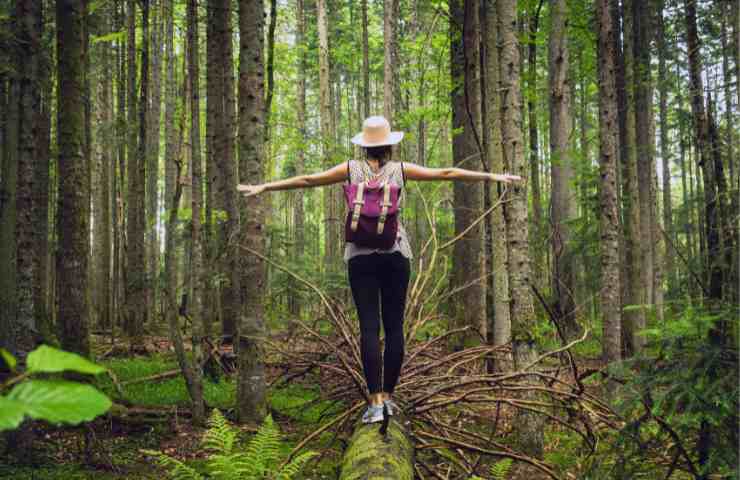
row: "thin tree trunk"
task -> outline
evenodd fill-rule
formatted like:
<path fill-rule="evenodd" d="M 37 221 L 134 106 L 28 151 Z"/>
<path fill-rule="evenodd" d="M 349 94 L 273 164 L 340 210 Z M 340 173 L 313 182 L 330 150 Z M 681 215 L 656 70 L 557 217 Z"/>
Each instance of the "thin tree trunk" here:
<path fill-rule="evenodd" d="M 329 39 L 326 0 L 317 0 L 317 16 L 319 43 L 319 97 L 322 155 L 322 164 L 324 168 L 328 168 L 332 165 L 334 133 L 332 129 L 332 99 L 330 89 L 330 82 L 331 76 L 329 58 Z M 334 236 L 332 226 L 335 220 L 332 216 L 332 188 L 326 186 L 323 190 L 324 200 L 324 215 L 325 267 L 327 271 L 331 271 L 335 255 L 338 250 Z"/>
<path fill-rule="evenodd" d="M 189 310 L 192 316 L 192 339 L 193 355 L 192 372 L 188 378 L 188 366 L 184 353 L 178 352 L 178 357 L 194 408 L 194 420 L 204 421 L 202 374 L 203 357 L 202 346 L 202 330 L 203 320 L 208 312 L 203 311 L 202 297 L 206 284 L 204 280 L 203 250 L 201 234 L 201 210 L 203 194 L 202 189 L 202 171 L 200 141 L 200 112 L 198 55 L 199 49 L 197 0 L 188 0 L 187 9 L 188 59 L 188 72 L 191 84 L 190 99 L 191 126 L 190 135 L 192 150 L 190 158 L 191 194 L 191 256 L 190 275 L 193 293 L 190 302 L 192 306 Z M 173 317 L 174 312 L 169 312 L 169 322 L 171 334 L 176 341 L 179 330 Z M 169 224 L 172 229 L 174 220 L 171 212 Z M 174 306 L 169 306 L 168 310 L 174 310 Z M 172 253 L 168 248 L 168 258 Z M 178 207 L 175 202 L 173 210 Z M 173 297 L 171 291 L 168 296 Z"/>
<path fill-rule="evenodd" d="M 508 267 L 514 363 L 517 368 L 527 363 L 528 359 L 536 355 L 536 344 L 533 337 L 533 328 L 535 320 L 533 301 L 530 290 L 531 268 L 529 261 L 529 238 L 526 184 L 520 183 L 512 186 L 507 196 L 510 202 L 506 204 L 504 212 L 507 226 Z M 502 46 L 500 59 L 502 103 L 502 135 L 504 159 L 510 173 L 525 177 L 527 168 L 522 147 L 522 117 L 520 98 L 520 66 L 516 18 L 517 0 L 497 0 L 500 42 Z M 543 418 L 535 414 L 522 412 L 517 419 L 520 444 L 526 453 L 540 458 L 543 453 Z"/>
<path fill-rule="evenodd" d="M 115 164 L 109 146 L 114 144 L 112 132 L 113 120 L 111 104 L 112 84 L 110 75 L 104 74 L 104 78 L 101 83 L 99 97 L 100 105 L 98 118 L 101 124 L 100 132 L 99 161 L 99 184 L 98 201 L 100 217 L 96 219 L 96 238 L 100 239 L 98 253 L 99 257 L 97 277 L 98 289 L 97 310 L 98 324 L 103 330 L 111 327 L 110 283 L 111 267 L 111 170 Z M 110 44 L 102 43 L 100 50 L 102 68 L 103 72 L 109 72 L 111 68 Z"/>
<path fill-rule="evenodd" d="M 675 245 L 676 244 L 673 226 L 671 175 L 671 167 L 670 150 L 668 142 L 668 86 L 666 60 L 667 55 L 665 27 L 663 18 L 664 0 L 659 0 L 656 16 L 658 22 L 657 43 L 659 61 L 658 74 L 660 133 L 660 152 L 662 164 L 663 212 L 663 227 L 667 235 Z M 668 282 L 668 291 L 677 286 L 676 274 L 674 263 L 674 254 L 670 246 L 666 246 L 664 255 L 665 271 Z"/>
<path fill-rule="evenodd" d="M 485 78 L 484 86 L 485 98 L 485 120 L 483 128 L 487 162 L 491 172 L 505 172 L 501 132 L 501 99 L 499 91 L 500 82 L 498 28 L 495 7 L 492 1 L 488 0 L 483 3 L 484 16 L 482 20 L 484 36 L 485 62 L 484 66 Z M 492 325 L 490 337 L 493 345 L 503 345 L 511 340 L 511 321 L 508 298 L 509 288 L 507 270 L 508 263 L 505 232 L 506 228 L 502 207 L 494 210 L 490 216 L 490 230 L 487 241 L 490 245 L 488 270 L 491 274 L 492 281 L 488 284 L 489 301 L 493 304 L 488 307 L 493 311 Z M 496 183 L 489 187 L 491 202 L 500 200 L 502 192 L 502 184 Z"/>
<path fill-rule="evenodd" d="M 297 0 L 296 6 L 297 26 L 296 44 L 298 49 L 298 80 L 297 103 L 297 119 L 300 138 L 300 145 L 296 153 L 296 175 L 303 175 L 305 168 L 306 116 L 306 54 L 307 46 L 305 33 L 306 27 L 304 4 L 304 0 Z M 293 192 L 294 206 L 293 210 L 294 216 L 294 225 L 295 257 L 298 262 L 302 262 L 305 248 L 304 221 L 304 210 L 303 205 L 304 191 L 300 189 Z M 300 318 L 301 308 L 295 288 L 290 301 L 291 313 Z"/>
<path fill-rule="evenodd" d="M 450 0 L 451 19 L 450 28 L 452 78 L 455 85 L 452 92 L 453 129 L 462 131 L 453 137 L 453 164 L 457 167 L 477 170 L 481 162 L 482 146 L 479 132 L 481 124 L 480 95 L 480 39 L 479 5 L 477 0 Z M 483 243 L 483 230 L 480 223 L 468 231 L 453 247 L 453 269 L 451 275 L 451 288 L 458 291 L 454 294 L 451 314 L 454 327 L 471 326 L 467 333 L 450 337 L 450 347 L 461 350 L 466 344 L 476 344 L 487 337 Z M 455 236 L 462 234 L 482 213 L 482 185 L 477 182 L 471 183 L 455 182 L 453 186 Z"/>
<path fill-rule="evenodd" d="M 532 240 L 535 244 L 534 249 L 533 270 L 535 283 L 541 285 L 538 280 L 543 278 L 543 253 L 546 249 L 541 243 L 544 236 L 542 216 L 542 196 L 540 182 L 539 149 L 539 141 L 536 106 L 537 92 L 537 47 L 536 43 L 540 12 L 543 1 L 539 1 L 535 13 L 530 12 L 528 19 L 528 53 L 527 57 L 528 69 L 526 77 L 528 94 L 527 100 L 529 143 L 529 164 L 530 172 L 529 179 L 532 191 L 532 210 L 533 231 Z"/>
<path fill-rule="evenodd" d="M 272 103 L 274 92 L 274 56 L 275 34 L 277 15 L 277 0 L 270 0 L 270 19 L 267 38 L 267 90 L 264 108 L 265 112 L 264 120 L 265 124 L 264 133 L 264 142 L 268 143 L 270 135 L 270 123 Z"/>
<path fill-rule="evenodd" d="M 623 54 L 624 60 L 625 120 L 624 129 L 625 146 L 623 148 L 622 165 L 623 201 L 625 213 L 625 240 L 627 271 L 627 283 L 625 305 L 641 306 L 645 304 L 643 266 L 639 251 L 642 249 L 640 237 L 640 211 L 636 151 L 634 76 L 633 19 L 632 0 L 625 0 L 623 8 L 624 30 L 623 34 L 624 42 Z M 645 327 L 645 314 L 642 307 L 629 309 L 624 315 L 623 342 L 624 354 L 629 357 L 641 351 L 644 342 L 637 332 Z"/>
<path fill-rule="evenodd" d="M 555 313 L 562 323 L 567 339 L 575 338 L 581 330 L 576 320 L 575 311 L 575 259 L 570 246 L 570 223 L 575 216 L 574 194 L 572 190 L 573 180 L 573 162 L 571 155 L 572 148 L 570 144 L 571 128 L 571 96 L 569 54 L 567 44 L 567 14 L 565 0 L 556 0 L 551 3 L 551 30 L 549 40 L 549 52 L 550 132 L 551 170 L 551 233 L 553 268 L 551 281 Z"/>
<path fill-rule="evenodd" d="M 89 214 L 87 170 L 84 155 L 84 102 L 83 98 L 84 76 L 83 0 L 57 0 L 56 8 L 58 76 L 58 95 L 57 146 L 59 154 L 59 204 L 57 213 L 58 229 L 58 244 L 56 260 L 56 268 L 58 295 L 58 322 L 60 329 L 60 342 L 63 349 L 89 356 L 87 276 L 89 251 Z"/>
<path fill-rule="evenodd" d="M 177 171 L 176 161 L 181 159 L 177 145 L 177 131 L 175 123 L 176 103 L 175 63 L 174 42 L 174 0 L 165 0 L 163 7 L 165 30 L 164 36 L 165 50 L 165 162 L 165 190 L 164 197 L 165 211 L 169 216 L 175 207 L 174 202 L 176 186 L 175 184 Z M 170 296 L 176 300 L 177 288 L 177 270 L 176 249 L 177 243 L 175 238 L 169 238 L 175 235 L 175 225 L 168 224 L 165 234 L 167 245 L 167 255 L 172 251 L 171 256 L 167 261 L 164 283 Z M 173 305 L 173 300 L 169 298 L 164 310 L 166 313 Z"/>
<path fill-rule="evenodd" d="M 368 0 L 361 0 L 362 18 L 362 43 L 363 63 L 362 67 L 363 83 L 363 103 L 364 109 L 363 116 L 366 117 L 370 116 L 370 92 L 369 69 L 369 56 L 368 33 L 368 6 L 367 4 Z"/>
<path fill-rule="evenodd" d="M 239 55 L 239 136 L 240 183 L 260 184 L 263 180 L 264 148 L 263 144 L 265 123 L 263 103 L 264 89 L 262 80 L 264 75 L 263 56 L 264 21 L 262 0 L 239 0 L 239 11 L 240 50 Z M 266 413 L 266 390 L 264 364 L 264 351 L 260 340 L 265 331 L 262 293 L 265 286 L 265 265 L 259 258 L 240 250 L 237 255 L 243 257 L 244 283 L 251 288 L 242 291 L 244 308 L 239 327 L 238 351 L 239 371 L 237 382 L 237 417 L 240 422 L 261 421 Z M 240 241 L 248 247 L 261 252 L 265 250 L 265 239 L 262 227 L 265 217 L 261 196 L 254 196 L 243 202 L 244 223 Z"/>
<path fill-rule="evenodd" d="M 148 39 L 152 50 L 150 65 L 151 71 L 150 75 L 151 93 L 149 116 L 148 120 L 149 130 L 147 142 L 146 195 L 147 269 L 151 287 L 147 289 L 147 307 L 150 323 L 154 326 L 158 319 L 158 308 L 159 272 L 160 256 L 158 218 L 159 205 L 158 194 L 160 134 L 161 100 L 162 41 L 161 0 L 151 0 L 152 22 L 151 34 Z"/>
<path fill-rule="evenodd" d="M 602 354 L 605 362 L 615 362 L 621 359 L 620 277 L 619 230 L 619 215 L 617 203 L 617 169 L 619 149 L 618 126 L 619 122 L 616 89 L 616 47 L 614 23 L 611 17 L 615 0 L 599 0 L 597 4 L 598 40 L 598 55 L 599 105 L 600 174 L 601 178 L 599 185 L 600 209 L 600 234 L 601 286 L 600 305 L 604 321 L 603 325 Z"/>
<path fill-rule="evenodd" d="M 652 186 L 654 166 L 654 124 L 651 120 L 653 90 L 650 63 L 650 27 L 651 9 L 648 1 L 632 1 L 632 27 L 634 75 L 634 93 L 637 171 L 640 220 L 639 250 L 641 254 L 642 274 L 645 305 L 654 305 L 655 301 L 654 282 L 653 277 L 659 250 L 653 237 L 654 225 L 656 221 L 655 197 Z M 625 15 L 631 14 L 625 11 Z"/>
<path fill-rule="evenodd" d="M 397 15 L 397 8 L 398 0 L 384 0 L 384 24 L 384 105 L 383 112 L 387 120 L 393 125 L 393 118 L 395 111 L 395 95 L 397 71 L 397 64 L 395 52 L 396 48 Z"/>

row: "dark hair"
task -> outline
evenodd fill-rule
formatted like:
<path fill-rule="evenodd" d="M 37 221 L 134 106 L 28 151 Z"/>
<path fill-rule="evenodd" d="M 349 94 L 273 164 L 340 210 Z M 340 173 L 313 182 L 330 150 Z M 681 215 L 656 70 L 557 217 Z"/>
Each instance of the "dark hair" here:
<path fill-rule="evenodd" d="M 385 146 L 369 147 L 365 147 L 367 158 L 372 159 L 378 160 L 381 165 L 382 165 L 391 160 L 392 156 L 392 147 L 389 145 L 383 145 Z"/>

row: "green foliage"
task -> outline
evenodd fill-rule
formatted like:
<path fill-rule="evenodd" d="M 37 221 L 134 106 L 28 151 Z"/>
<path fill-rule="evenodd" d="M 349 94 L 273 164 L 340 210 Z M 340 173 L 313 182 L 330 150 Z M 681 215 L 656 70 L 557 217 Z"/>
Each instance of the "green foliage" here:
<path fill-rule="evenodd" d="M 489 471 L 492 480 L 506 480 L 508 473 L 514 461 L 510 458 L 505 458 L 491 465 Z M 477 476 L 473 476 L 470 480 L 485 480 L 482 478 Z"/>
<path fill-rule="evenodd" d="M 105 371 L 104 368 L 89 361 L 78 355 L 43 345 L 29 354 L 27 361 L 27 372 L 10 380 L 6 385 L 15 385 L 7 395 L 0 395 L 0 430 L 9 430 L 17 428 L 25 417 L 56 423 L 78 424 L 85 421 L 89 421 L 106 412 L 112 406 L 109 398 L 91 385 L 64 380 L 38 379 L 28 377 L 44 373 L 74 372 L 84 374 L 97 374 Z M 3 351 L 2 356 L 6 364 L 14 369 L 16 361 L 8 352 Z"/>
<path fill-rule="evenodd" d="M 626 424 L 610 443 L 612 451 L 594 468 L 598 478 L 636 478 L 642 476 L 653 478 L 664 477 L 666 467 L 674 457 L 682 466 L 691 461 L 700 474 L 714 474 L 731 475 L 738 467 L 738 411 L 740 411 L 737 354 L 730 341 L 720 346 L 709 340 L 711 332 L 723 329 L 728 336 L 739 320 L 728 312 L 711 312 L 687 306 L 680 315 L 672 316 L 667 314 L 664 324 L 643 331 L 653 350 L 612 369 L 611 374 L 627 381 L 617 396 L 616 405 Z M 668 460 L 664 466 L 645 460 L 662 456 Z M 707 458 L 702 457 L 702 442 L 711 449 Z M 688 460 L 677 444 L 687 453 Z"/>
<path fill-rule="evenodd" d="M 289 480 L 295 476 L 309 459 L 317 454 L 309 451 L 296 456 L 280 469 L 280 449 L 281 443 L 280 432 L 269 414 L 256 435 L 250 441 L 245 451 L 235 451 L 239 431 L 228 423 L 224 416 L 215 408 L 209 420 L 209 428 L 203 437 L 202 448 L 209 453 L 206 467 L 208 474 L 204 476 L 182 462 L 160 452 L 145 450 L 145 453 L 156 457 L 159 465 L 167 469 L 171 478 L 177 480 L 199 480 L 209 478 L 221 480 L 230 480 L 234 479 L 253 480 L 269 479 L 274 480 Z"/>

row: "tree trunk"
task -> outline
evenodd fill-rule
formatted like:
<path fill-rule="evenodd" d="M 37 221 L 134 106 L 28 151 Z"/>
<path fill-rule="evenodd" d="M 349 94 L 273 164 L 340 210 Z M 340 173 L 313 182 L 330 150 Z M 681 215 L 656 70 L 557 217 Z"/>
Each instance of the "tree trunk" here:
<path fill-rule="evenodd" d="M 267 48 L 267 90 L 264 109 L 265 113 L 264 120 L 264 143 L 269 142 L 270 132 L 270 122 L 272 102 L 274 94 L 274 56 L 275 34 L 277 15 L 277 0 L 270 0 L 270 19 L 267 38 L 268 43 Z"/>
<path fill-rule="evenodd" d="M 634 76 L 633 21 L 632 0 L 625 0 L 623 9 L 624 27 L 623 37 L 625 118 L 624 127 L 625 146 L 623 147 L 622 166 L 622 185 L 625 216 L 625 249 L 627 277 L 625 305 L 641 306 L 645 304 L 643 265 L 640 253 L 642 247 L 640 236 L 640 213 L 636 151 Z M 645 341 L 636 333 L 645 327 L 645 313 L 642 307 L 635 307 L 626 311 L 624 316 L 623 341 L 624 354 L 628 357 L 641 351 Z"/>
<path fill-rule="evenodd" d="M 654 305 L 654 296 L 653 279 L 658 250 L 653 234 L 653 226 L 656 221 L 655 196 L 652 188 L 654 165 L 654 136 L 652 132 L 654 125 L 651 119 L 653 89 L 650 62 L 650 20 L 652 12 L 647 1 L 631 1 L 632 13 L 625 11 L 625 16 L 632 15 L 632 37 L 634 70 L 634 93 L 637 171 L 640 218 L 639 252 L 641 253 L 642 277 L 645 305 Z"/>
<path fill-rule="evenodd" d="M 397 24 L 398 0 L 384 0 L 384 74 L 384 105 L 383 112 L 387 120 L 393 125 L 393 119 L 395 111 L 395 93 L 397 78 L 396 37 Z"/>
<path fill-rule="evenodd" d="M 673 231 L 671 185 L 671 169 L 670 148 L 668 142 L 668 86 L 666 60 L 668 54 L 666 46 L 666 35 L 663 15 L 664 5 L 664 0 L 659 0 L 656 16 L 658 22 L 657 43 L 659 61 L 658 74 L 660 133 L 660 152 L 662 164 L 663 212 L 663 227 L 666 234 L 675 245 L 675 236 Z M 670 246 L 666 246 L 664 255 L 666 277 L 668 281 L 668 291 L 678 286 L 676 276 L 673 251 Z"/>
<path fill-rule="evenodd" d="M 296 44 L 298 49 L 298 70 L 297 111 L 297 119 L 300 138 L 300 145 L 296 153 L 296 175 L 303 175 L 305 170 L 306 119 L 306 73 L 307 69 L 306 56 L 307 43 L 305 34 L 306 26 L 304 4 L 304 0 L 297 0 L 296 6 L 297 24 Z M 293 209 L 294 219 L 294 225 L 295 257 L 300 264 L 303 260 L 305 236 L 304 211 L 303 203 L 304 195 L 303 189 L 298 189 L 293 193 L 294 205 Z M 301 306 L 298 300 L 297 292 L 294 288 L 290 301 L 291 312 L 295 317 L 300 317 L 301 311 Z"/>
<path fill-rule="evenodd" d="M 13 354 L 17 354 L 16 323 L 17 288 L 16 251 L 16 196 L 18 177 L 18 154 L 20 105 L 18 100 L 20 93 L 20 84 L 18 72 L 9 72 L 8 79 L 9 84 L 5 119 L 6 127 L 4 135 L 3 151 L 2 188 L 0 199 L 0 345 Z M 17 47 L 9 41 L 9 47 L 7 51 L 14 52 Z"/>
<path fill-rule="evenodd" d="M 529 180 L 532 190 L 532 213 L 533 231 L 532 240 L 534 244 L 534 258 L 532 264 L 535 284 L 539 279 L 543 278 L 543 271 L 544 265 L 543 254 L 546 250 L 545 246 L 541 243 L 544 236 L 542 216 L 542 196 L 540 182 L 539 149 L 539 141 L 536 106 L 537 92 L 537 47 L 536 40 L 539 23 L 540 9 L 544 1 L 539 1 L 536 11 L 528 16 L 529 27 L 528 50 L 528 71 L 526 78 L 528 94 L 527 99 L 529 142 L 529 167 L 530 171 Z"/>
<path fill-rule="evenodd" d="M 340 480 L 381 478 L 399 480 L 414 480 L 414 445 L 404 416 L 392 416 L 389 422 L 387 431 L 385 435 L 381 434 L 377 424 L 363 424 L 358 421 L 343 458 L 341 468 Z"/>
<path fill-rule="evenodd" d="M 174 44 L 174 0 L 165 0 L 163 4 L 164 23 L 165 65 L 165 179 L 164 205 L 168 218 L 174 206 L 175 186 L 177 166 L 175 162 L 180 159 L 180 153 L 177 148 L 177 132 L 175 123 L 176 103 L 175 63 Z M 177 289 L 177 264 L 175 252 L 177 243 L 173 237 L 170 247 L 170 236 L 175 235 L 175 224 L 170 227 L 169 222 L 165 233 L 166 245 L 173 250 L 172 256 L 166 268 L 164 281 L 168 294 L 176 297 Z M 165 307 L 165 313 L 170 308 L 171 304 L 169 298 Z"/>
<path fill-rule="evenodd" d="M 602 357 L 607 362 L 615 362 L 621 359 L 621 317 L 620 292 L 619 215 L 617 203 L 617 167 L 619 151 L 619 127 L 616 82 L 617 58 L 614 23 L 611 17 L 615 0 L 599 0 L 597 4 L 598 40 L 599 122 L 599 160 L 601 180 L 599 184 L 600 212 L 600 233 L 601 287 L 600 302 L 603 324 Z"/>
<path fill-rule="evenodd" d="M 485 1 L 483 9 L 485 16 L 483 20 L 485 59 L 484 71 L 485 75 L 484 89 L 485 95 L 485 119 L 483 131 L 487 162 L 491 172 L 505 172 L 502 147 L 500 79 L 498 30 L 495 7 L 492 1 Z M 488 283 L 489 299 L 492 303 L 493 319 L 490 335 L 493 345 L 503 345 L 511 340 L 511 320 L 509 308 L 509 289 L 507 269 L 508 259 L 506 244 L 506 227 L 502 206 L 493 211 L 490 216 L 490 231 L 489 235 L 490 247 L 488 270 L 491 274 L 492 282 Z M 492 203 L 501 199 L 503 188 L 500 183 L 493 183 L 489 188 Z"/>
<path fill-rule="evenodd" d="M 87 169 L 83 152 L 84 136 L 84 102 L 83 98 L 84 78 L 83 0 L 57 0 L 56 8 L 58 76 L 58 119 L 57 146 L 59 154 L 59 204 L 57 213 L 58 229 L 58 246 L 56 260 L 56 268 L 58 295 L 58 321 L 60 329 L 60 342 L 63 349 L 85 355 L 89 355 L 87 278 L 89 250 L 89 214 Z"/>
<path fill-rule="evenodd" d="M 178 352 L 178 359 L 183 372 L 194 409 L 194 421 L 197 414 L 201 423 L 205 415 L 203 410 L 202 373 L 203 358 L 202 345 L 202 330 L 203 320 L 208 313 L 202 309 L 202 300 L 206 286 L 203 261 L 203 249 L 201 231 L 201 211 L 203 195 L 202 188 L 202 170 L 200 140 L 200 112 L 198 55 L 199 49 L 197 0 L 189 0 L 187 6 L 188 62 L 188 74 L 191 82 L 190 103 L 191 122 L 190 135 L 192 150 L 190 158 L 191 190 L 191 256 L 190 275 L 193 293 L 190 300 L 191 308 L 188 309 L 192 316 L 192 333 L 193 361 L 190 375 L 184 352 Z M 176 324 L 177 319 L 173 318 L 174 312 L 168 313 L 171 336 L 177 341 L 179 330 Z M 172 229 L 174 220 L 171 212 L 169 224 Z M 174 306 L 170 305 L 167 311 L 174 310 Z M 173 253 L 168 249 L 168 258 Z M 176 201 L 172 208 L 177 208 Z M 170 298 L 174 295 L 169 291 Z M 177 194 L 174 200 L 179 200 Z"/>
<path fill-rule="evenodd" d="M 162 41 L 161 0 L 152 0 L 152 31 L 149 40 L 152 51 L 150 64 L 151 72 L 149 82 L 151 82 L 151 109 L 149 113 L 148 123 L 150 132 L 147 140 L 146 193 L 147 270 L 150 282 L 147 291 L 147 307 L 150 323 L 154 326 L 158 319 L 158 303 L 160 252 L 158 220 L 159 203 L 158 198 L 160 134 L 161 100 Z"/>
<path fill-rule="evenodd" d="M 319 97 L 322 153 L 322 164 L 325 169 L 333 165 L 333 147 L 335 135 L 332 126 L 332 117 L 333 113 L 330 86 L 330 67 L 327 11 L 326 0 L 317 0 L 317 15 L 319 43 Z M 324 215 L 325 267 L 327 271 L 331 271 L 338 251 L 333 225 L 336 221 L 332 216 L 332 193 L 333 187 L 323 187 L 324 203 Z"/>
<path fill-rule="evenodd" d="M 479 132 L 481 126 L 479 11 L 477 0 L 450 0 L 451 72 L 454 86 L 452 91 L 453 129 L 462 131 L 453 137 L 453 164 L 457 167 L 478 170 L 481 163 L 481 146 Z M 466 333 L 450 337 L 450 348 L 461 349 L 467 344 L 478 344 L 487 337 L 483 243 L 483 231 L 480 222 L 454 244 L 452 273 L 450 287 L 454 291 L 451 315 L 453 329 L 467 325 L 471 327 Z M 482 213 L 482 187 L 480 182 L 455 182 L 453 186 L 455 236 L 459 235 L 473 223 Z"/>
<path fill-rule="evenodd" d="M 226 212 L 226 220 L 220 222 L 221 247 L 220 252 L 222 259 L 221 270 L 226 280 L 221 287 L 221 307 L 224 335 L 230 336 L 237 331 L 242 308 L 240 304 L 241 280 L 242 272 L 239 271 L 239 263 L 232 260 L 241 255 L 236 244 L 229 240 L 238 237 L 240 221 L 239 216 L 238 195 L 236 188 L 238 177 L 234 149 L 234 126 L 235 119 L 233 58 L 231 16 L 231 2 L 227 0 L 210 0 L 209 5 L 213 12 L 213 33 L 215 44 L 212 49 L 209 42 L 209 55 L 215 55 L 216 78 L 209 77 L 209 86 L 212 81 L 219 82 L 216 99 L 219 103 L 220 109 L 217 120 L 215 135 L 213 139 L 218 173 L 216 205 Z"/>
<path fill-rule="evenodd" d="M 264 31 L 263 0 L 239 0 L 239 13 L 240 50 L 239 55 L 239 138 L 240 183 L 258 184 L 263 181 L 264 148 L 264 86 L 263 45 Z M 243 310 L 239 327 L 238 352 L 239 372 L 237 382 L 237 417 L 240 422 L 260 422 L 266 414 L 264 355 L 261 339 L 265 331 L 262 293 L 266 285 L 264 263 L 255 256 L 241 250 L 236 254 L 243 259 L 242 267 L 244 274 L 241 281 L 250 288 L 242 291 Z M 240 241 L 249 248 L 261 252 L 265 250 L 263 197 L 254 196 L 243 201 L 243 222 Z"/>
<path fill-rule="evenodd" d="M 530 288 L 529 237 L 528 227 L 526 182 L 511 185 L 507 198 L 510 202 L 506 204 L 504 212 L 507 226 L 507 235 L 510 306 L 514 360 L 515 365 L 524 365 L 532 355 L 537 353 L 532 334 L 535 320 L 533 303 Z M 522 146 L 522 114 L 520 104 L 520 67 L 516 20 L 517 0 L 499 0 L 497 4 L 498 12 L 500 42 L 502 46 L 500 59 L 502 102 L 502 132 L 504 159 L 509 171 L 525 178 L 527 167 Z M 543 438 L 544 420 L 539 416 L 523 414 L 516 419 L 520 433 L 520 441 L 526 453 L 536 457 L 541 457 L 543 453 Z"/>
<path fill-rule="evenodd" d="M 575 307 L 575 257 L 570 244 L 570 223 L 575 217 L 574 192 L 572 192 L 573 178 L 573 160 L 571 156 L 571 96 L 569 55 L 567 43 L 567 14 L 565 0 L 556 0 L 551 3 L 551 30 L 549 40 L 549 71 L 550 109 L 551 193 L 551 234 L 553 266 L 551 282 L 555 314 L 562 324 L 567 340 L 578 337 L 581 329 L 576 320 Z"/>
<path fill-rule="evenodd" d="M 40 64 L 42 52 L 41 42 L 43 30 L 41 2 L 27 0 L 16 0 L 15 13 L 17 19 L 16 48 L 17 59 L 15 63 L 20 87 L 19 96 L 10 100 L 19 102 L 16 204 L 16 295 L 16 313 L 14 329 L 19 348 L 28 352 L 34 345 L 33 340 L 45 313 L 43 303 L 37 304 L 40 299 L 37 294 L 40 289 L 38 272 L 41 266 L 41 259 L 45 252 L 38 251 L 40 237 L 46 237 L 45 220 L 40 214 L 47 212 L 45 206 L 39 204 L 47 199 L 36 196 L 37 171 L 45 165 L 48 173 L 48 159 L 39 156 L 41 92 Z"/>
<path fill-rule="evenodd" d="M 367 4 L 368 0 L 361 0 L 362 18 L 362 43 L 363 63 L 362 67 L 363 83 L 363 102 L 364 110 L 363 115 L 366 119 L 370 114 L 370 92 L 369 69 L 369 56 L 368 33 L 368 6 Z"/>
<path fill-rule="evenodd" d="M 100 105 L 98 118 L 100 123 L 99 134 L 100 142 L 98 155 L 99 165 L 99 182 L 97 203 L 99 214 L 95 222 L 96 231 L 95 236 L 99 241 L 99 247 L 97 251 L 98 262 L 97 281 L 98 286 L 97 311 L 98 325 L 105 330 L 111 328 L 111 276 L 111 169 L 115 167 L 114 159 L 109 146 L 114 144 L 112 132 L 113 120 L 111 103 L 112 89 L 111 77 L 105 73 L 100 88 L 99 97 Z M 102 72 L 111 72 L 111 66 L 110 43 L 105 42 L 100 45 Z"/>

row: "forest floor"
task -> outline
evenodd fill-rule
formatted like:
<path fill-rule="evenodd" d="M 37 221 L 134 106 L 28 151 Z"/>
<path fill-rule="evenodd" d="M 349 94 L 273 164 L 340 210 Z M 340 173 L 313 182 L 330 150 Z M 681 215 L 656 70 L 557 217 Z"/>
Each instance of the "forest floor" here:
<path fill-rule="evenodd" d="M 203 469 L 205 461 L 200 442 L 204 429 L 193 428 L 187 415 L 188 396 L 182 376 L 132 383 L 128 382 L 177 369 L 177 365 L 167 341 L 161 338 L 149 338 L 150 355 L 131 358 L 107 358 L 99 362 L 114 372 L 123 390 L 125 400 L 143 411 L 160 414 L 127 419 L 105 416 L 81 427 L 56 428 L 36 422 L 30 426 L 33 432 L 29 446 L 16 453 L 0 457 L 0 478 L 44 480 L 76 480 L 161 479 L 163 473 L 152 458 L 141 452 L 146 449 L 161 451 L 179 459 L 199 470 Z M 311 383 L 311 376 L 269 389 L 270 411 L 283 436 L 282 451 L 283 457 L 303 438 L 322 423 L 324 414 L 343 406 L 319 400 L 319 386 Z M 331 433 L 324 433 L 308 445 L 308 449 L 324 452 L 315 458 L 297 478 L 302 479 L 338 479 L 342 443 Z M 228 418 L 232 418 L 236 392 L 236 380 L 223 376 L 220 382 L 205 382 L 205 397 L 209 406 L 220 409 Z M 573 450 L 578 448 L 571 437 L 552 432 L 546 443 L 548 460 L 565 468 L 577 460 Z M 117 394 L 110 379 L 100 379 L 97 386 L 113 397 Z M 506 478 L 538 480 L 541 474 L 512 472 Z M 247 442 L 256 430 L 256 426 L 241 427 L 240 441 Z M 594 361 L 582 358 L 585 367 L 593 366 Z M 278 372 L 268 371 L 268 380 L 274 379 Z M 0 439 L 0 453 L 6 449 L 5 440 Z M 97 351 L 102 352 L 108 348 L 98 344 Z"/>

